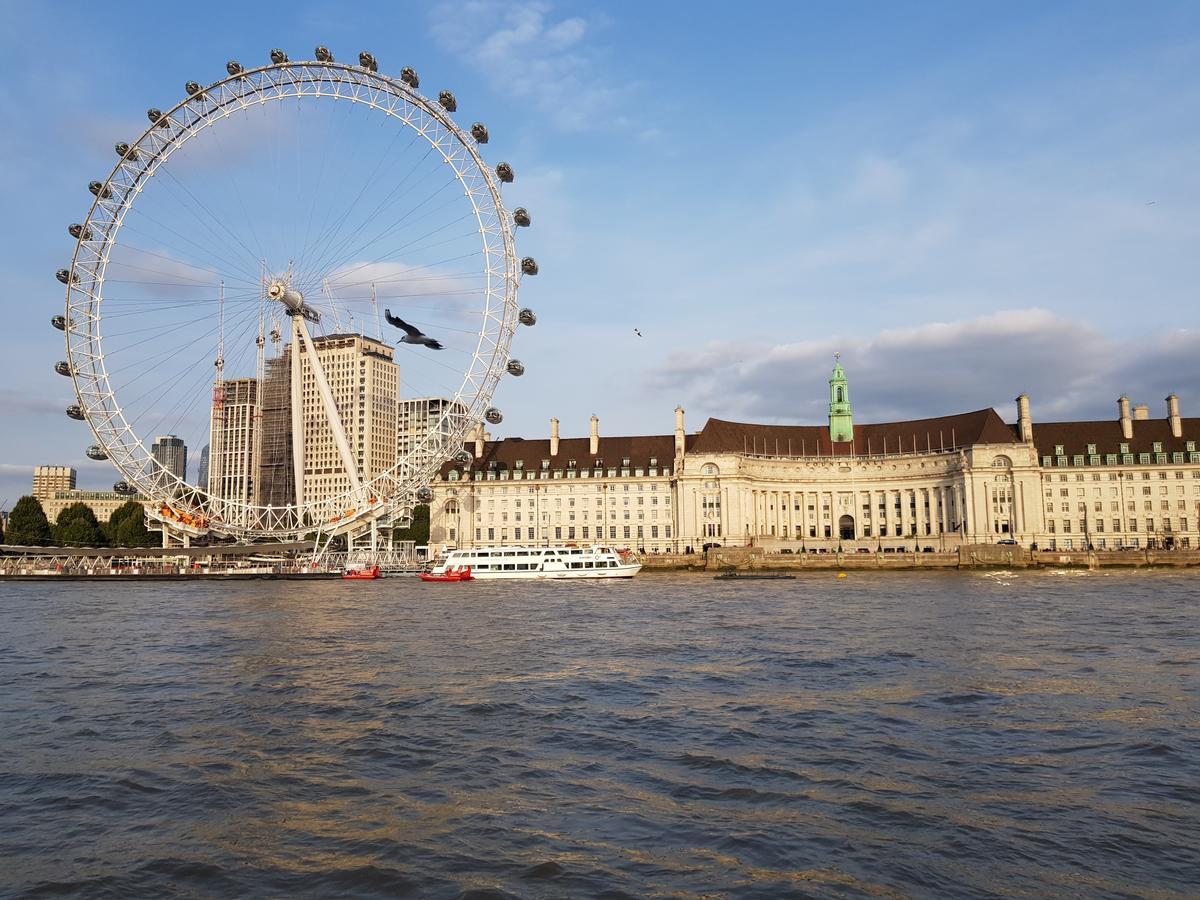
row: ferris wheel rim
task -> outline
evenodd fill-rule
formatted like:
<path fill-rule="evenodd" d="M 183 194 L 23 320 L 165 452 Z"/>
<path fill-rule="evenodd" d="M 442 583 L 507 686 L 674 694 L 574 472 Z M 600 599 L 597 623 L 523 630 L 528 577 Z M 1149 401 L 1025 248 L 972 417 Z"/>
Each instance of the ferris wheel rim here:
<path fill-rule="evenodd" d="M 471 207 L 482 243 L 483 271 L 487 278 L 482 321 L 471 360 L 449 406 L 465 409 L 448 430 L 432 431 L 406 458 L 368 482 L 369 493 L 383 496 L 389 512 L 408 502 L 419 485 L 426 484 L 481 419 L 502 376 L 517 323 L 518 264 L 513 231 L 498 182 L 472 140 L 441 107 L 402 81 L 365 67 L 331 61 L 283 61 L 238 71 L 184 98 L 151 123 L 120 158 L 96 192 L 75 244 L 66 285 L 65 340 L 72 381 L 85 417 L 100 446 L 128 482 L 155 501 L 169 497 L 195 509 L 213 513 L 219 505 L 255 515 L 236 525 L 220 515 L 208 515 L 205 527 L 234 536 L 296 534 L 310 529 L 313 518 L 323 521 L 332 510 L 339 519 L 348 495 L 338 494 L 285 509 L 217 498 L 187 481 L 150 464 L 153 458 L 142 436 L 130 424 L 109 379 L 100 331 L 106 269 L 123 221 L 147 180 L 181 147 L 223 119 L 257 105 L 296 98 L 339 99 L 366 105 L 398 120 L 402 128 L 414 128 L 450 165 Z M 395 109 L 399 103 L 416 109 L 444 131 L 436 140 Z M 490 205 L 482 207 L 466 177 L 479 178 Z M 368 100 L 340 90 L 343 86 L 374 92 Z M 220 104 L 210 100 L 232 86 L 253 88 L 229 93 Z M 103 221 L 103 240 L 94 240 L 92 228 Z M 164 141 L 162 121 L 175 122 Z M 463 151 L 463 170 L 450 155 Z M 454 140 L 449 150 L 439 143 L 447 136 Z M 298 74 L 272 82 L 269 75 Z M 494 230 L 497 243 L 489 246 L 489 228 Z M 111 210 L 106 222 L 96 217 L 103 210 Z M 385 509 L 358 511 L 377 516 Z M 438 425 L 453 421 L 447 412 Z M 195 116 L 180 122 L 186 110 Z M 391 108 L 379 100 L 390 97 Z M 493 256 L 503 265 L 493 266 Z"/>

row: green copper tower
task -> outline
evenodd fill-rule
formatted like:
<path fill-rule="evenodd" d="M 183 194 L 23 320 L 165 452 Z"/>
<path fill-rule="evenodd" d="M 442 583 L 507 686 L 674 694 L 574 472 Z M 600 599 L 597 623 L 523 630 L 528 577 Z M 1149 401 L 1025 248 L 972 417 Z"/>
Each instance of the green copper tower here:
<path fill-rule="evenodd" d="M 853 441 L 853 423 L 846 376 L 840 362 L 840 353 L 835 355 L 835 363 L 829 383 L 830 387 L 829 425 L 830 439 L 833 443 Z"/>

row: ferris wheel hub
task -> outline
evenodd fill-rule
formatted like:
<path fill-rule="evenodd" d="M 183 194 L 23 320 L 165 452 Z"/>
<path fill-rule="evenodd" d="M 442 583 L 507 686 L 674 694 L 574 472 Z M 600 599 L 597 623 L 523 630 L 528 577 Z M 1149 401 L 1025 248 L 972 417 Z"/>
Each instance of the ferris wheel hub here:
<path fill-rule="evenodd" d="M 320 313 L 306 303 L 303 293 L 291 286 L 290 281 L 281 279 L 273 279 L 267 289 L 267 295 L 270 299 L 280 302 L 286 309 L 288 315 L 293 316 L 299 315 L 312 322 L 320 322 Z"/>

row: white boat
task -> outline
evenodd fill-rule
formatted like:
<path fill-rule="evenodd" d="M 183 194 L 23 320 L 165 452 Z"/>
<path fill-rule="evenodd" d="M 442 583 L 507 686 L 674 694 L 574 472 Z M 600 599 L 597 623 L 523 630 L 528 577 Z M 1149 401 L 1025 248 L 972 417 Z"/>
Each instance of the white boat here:
<path fill-rule="evenodd" d="M 643 567 L 629 551 L 618 551 L 606 546 L 561 546 L 540 548 L 519 546 L 453 550 L 431 570 L 433 575 L 442 575 L 449 569 L 462 569 L 469 566 L 475 579 L 559 579 L 582 578 L 631 578 Z"/>

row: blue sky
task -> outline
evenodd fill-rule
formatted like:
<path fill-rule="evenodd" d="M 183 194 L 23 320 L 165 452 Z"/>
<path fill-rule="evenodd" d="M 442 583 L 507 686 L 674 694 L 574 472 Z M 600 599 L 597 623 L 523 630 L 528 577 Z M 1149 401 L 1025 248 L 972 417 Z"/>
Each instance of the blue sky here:
<path fill-rule="evenodd" d="M 694 430 L 709 416 L 780 423 L 821 421 L 832 352 L 842 351 L 857 416 L 876 421 L 994 406 L 1009 420 L 1017 392 L 1031 393 L 1035 418 L 1111 417 L 1122 391 L 1161 415 L 1165 393 L 1178 391 L 1185 416 L 1200 413 L 1199 315 L 1200 253 L 1200 7 L 1193 3 L 921 3 L 606 4 L 470 1 L 445 3 L 280 4 L 179 6 L 160 4 L 1 4 L 9 35 L 7 76 L 0 88 L 0 190 L 6 215 L 0 262 L 5 281 L 4 382 L 0 390 L 0 502 L 27 492 L 32 464 L 75 464 L 86 487 L 111 484 L 112 470 L 86 460 L 87 427 L 64 418 L 70 383 L 51 372 L 62 338 L 47 322 L 62 304 L 53 272 L 69 260 L 65 226 L 87 212 L 86 183 L 112 168 L 112 144 L 141 132 L 146 108 L 174 103 L 187 80 L 215 81 L 228 58 L 263 63 L 273 45 L 304 59 L 319 42 L 347 60 L 370 48 L 388 73 L 413 65 L 427 95 L 449 86 L 460 99 L 460 123 L 483 118 L 493 134 L 488 160 L 508 159 L 519 171 L 516 198 L 535 218 L 519 245 L 543 267 L 520 298 L 539 313 L 539 325 L 519 332 L 514 347 L 528 374 L 504 382 L 495 399 L 507 414 L 498 435 L 542 436 L 556 415 L 566 436 L 584 434 L 593 411 L 607 434 L 667 432 L 681 403 Z"/>

